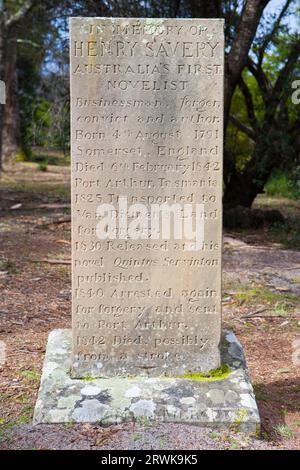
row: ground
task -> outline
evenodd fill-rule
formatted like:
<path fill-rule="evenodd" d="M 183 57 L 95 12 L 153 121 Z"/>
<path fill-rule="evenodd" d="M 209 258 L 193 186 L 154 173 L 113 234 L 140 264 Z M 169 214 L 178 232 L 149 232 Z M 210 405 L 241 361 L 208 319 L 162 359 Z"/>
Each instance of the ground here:
<path fill-rule="evenodd" d="M 244 347 L 262 419 L 262 434 L 255 438 L 229 431 L 204 430 L 193 426 L 172 424 L 145 426 L 131 423 L 103 428 L 95 425 L 47 425 L 31 426 L 32 414 L 37 395 L 48 333 L 55 328 L 69 328 L 71 319 L 70 262 L 70 225 L 69 168 L 60 166 L 49 166 L 45 173 L 34 164 L 19 163 L 15 168 L 8 171 L 2 179 L 0 187 L 0 379 L 0 449 L 238 449 L 300 449 L 300 252 L 292 246 L 298 246 L 297 236 L 287 227 L 264 228 L 254 231 L 226 233 L 224 241 L 223 318 L 224 327 L 233 329 Z M 296 219 L 300 217 L 300 204 L 294 201 L 262 198 L 256 202 L 260 206 L 282 208 L 287 218 Z M 6 362 L 1 365 L 4 347 L 6 350 Z"/>

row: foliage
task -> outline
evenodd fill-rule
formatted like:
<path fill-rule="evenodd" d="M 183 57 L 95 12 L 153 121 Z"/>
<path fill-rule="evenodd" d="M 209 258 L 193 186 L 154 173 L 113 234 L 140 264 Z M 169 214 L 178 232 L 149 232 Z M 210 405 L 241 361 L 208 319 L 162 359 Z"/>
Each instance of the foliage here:
<path fill-rule="evenodd" d="M 38 168 L 41 171 L 46 172 L 48 169 L 48 163 L 46 159 L 44 162 L 39 163 Z"/>
<path fill-rule="evenodd" d="M 278 425 L 274 426 L 275 431 L 282 437 L 289 439 L 290 439 L 294 436 L 294 432 L 293 431 L 290 427 L 285 424 L 276 424 Z"/>
<path fill-rule="evenodd" d="M 273 172 L 265 187 L 265 191 L 268 196 L 276 196 L 283 197 L 291 199 L 300 199 L 300 182 L 296 174 L 297 166 L 293 171 L 289 173 L 282 170 L 276 168 Z"/>
<path fill-rule="evenodd" d="M 271 235 L 280 243 L 287 248 L 292 249 L 300 249 L 300 239 L 299 235 L 300 231 L 300 223 L 299 219 L 292 219 L 283 224 L 275 224 L 270 230 Z"/>

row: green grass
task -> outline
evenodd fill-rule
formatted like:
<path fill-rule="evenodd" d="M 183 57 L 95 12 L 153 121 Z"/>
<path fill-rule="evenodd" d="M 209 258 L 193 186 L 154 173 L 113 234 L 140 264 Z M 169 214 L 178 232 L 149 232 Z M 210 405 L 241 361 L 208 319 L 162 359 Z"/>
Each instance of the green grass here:
<path fill-rule="evenodd" d="M 277 315 L 284 316 L 288 314 L 290 314 L 289 313 L 293 307 L 293 304 L 292 304 L 288 302 L 276 302 L 275 307 L 275 312 Z"/>
<path fill-rule="evenodd" d="M 209 433 L 209 437 L 212 439 L 219 439 L 221 436 L 221 434 L 215 431 L 213 431 Z"/>
<path fill-rule="evenodd" d="M 28 181 L 21 182 L 11 181 L 9 182 L 1 181 L 1 191 L 7 190 L 12 193 L 27 193 L 28 195 L 32 194 L 53 196 L 57 197 L 70 198 L 70 188 L 68 184 L 60 183 L 56 183 L 50 184 L 47 182 L 26 182 Z"/>
<path fill-rule="evenodd" d="M 295 199 L 299 198 L 300 194 L 300 188 L 298 184 L 293 180 L 289 174 L 281 170 L 276 170 L 271 176 L 265 187 L 265 191 L 267 195 L 272 197 L 277 196 L 286 198 L 291 199 Z"/>
<path fill-rule="evenodd" d="M 69 429 L 73 428 L 76 424 L 76 422 L 74 421 L 68 421 L 70 422 L 63 423 L 63 426 L 66 428 L 64 429 Z"/>
<path fill-rule="evenodd" d="M 19 270 L 14 262 L 8 259 L 0 258 L 0 271 L 5 271 L 9 273 L 10 274 L 16 274 L 20 273 L 20 270 Z"/>
<path fill-rule="evenodd" d="M 45 161 L 38 164 L 38 167 L 39 171 L 45 172 L 48 171 L 48 162 L 46 159 Z"/>
<path fill-rule="evenodd" d="M 285 424 L 279 424 L 275 426 L 274 427 L 275 431 L 282 437 L 289 439 L 293 437 L 294 437 L 294 433 L 292 429 L 290 428 Z"/>
<path fill-rule="evenodd" d="M 33 409 L 32 406 L 27 406 L 23 408 L 22 408 L 19 415 L 14 419 L 8 422 L 4 419 L 0 417 L 0 427 L 2 431 L 6 431 L 13 427 L 13 426 L 17 426 L 31 422 L 33 413 Z"/>
<path fill-rule="evenodd" d="M 262 401 L 266 402 L 269 400 L 269 396 L 268 394 L 266 385 L 262 383 L 255 383 L 254 385 L 253 383 L 254 392 L 256 399 Z"/>
<path fill-rule="evenodd" d="M 28 382 L 39 382 L 40 380 L 40 373 L 33 369 L 31 370 L 25 370 L 20 373 L 22 377 L 23 378 Z"/>
<path fill-rule="evenodd" d="M 44 164 L 58 166 L 68 166 L 70 163 L 70 155 L 63 155 L 62 153 L 53 151 L 54 152 L 48 152 L 42 153 L 38 152 L 34 152 L 24 160 L 39 164 Z"/>
<path fill-rule="evenodd" d="M 250 303 L 260 301 L 264 301 L 273 303 L 278 302 L 282 302 L 282 306 L 284 305 L 286 310 L 287 305 L 286 302 L 288 300 L 292 301 L 296 301 L 297 297 L 291 294 L 283 293 L 285 294 L 274 292 L 265 288 L 256 287 L 254 288 L 244 287 L 244 289 L 239 292 L 237 292 L 233 295 L 241 302 Z M 283 307 L 280 307 L 282 312 Z"/>
<path fill-rule="evenodd" d="M 282 223 L 278 223 L 273 225 L 270 229 L 270 234 L 277 239 L 277 241 L 283 245 L 287 248 L 293 249 L 300 249 L 300 239 L 299 235 L 300 231 L 300 219 L 292 219 Z"/>

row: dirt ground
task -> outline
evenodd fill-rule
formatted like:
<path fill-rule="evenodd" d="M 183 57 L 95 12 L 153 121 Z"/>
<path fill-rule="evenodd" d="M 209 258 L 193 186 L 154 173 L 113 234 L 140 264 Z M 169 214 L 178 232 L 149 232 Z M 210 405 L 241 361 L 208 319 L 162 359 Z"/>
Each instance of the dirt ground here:
<path fill-rule="evenodd" d="M 258 439 L 229 431 L 216 431 L 184 425 L 168 424 L 145 426 L 129 423 L 117 426 L 103 427 L 95 425 L 47 425 L 31 426 L 32 414 L 37 395 L 48 333 L 53 329 L 70 327 L 70 210 L 68 168 L 49 166 L 47 172 L 38 171 L 36 165 L 20 164 L 3 176 L 0 187 L 0 408 L 0 449 L 300 449 L 300 251 L 286 249 L 275 240 L 270 230 L 266 228 L 253 232 L 226 233 L 224 241 L 223 322 L 225 327 L 233 329 L 244 347 L 261 415 L 262 430 Z M 300 217 L 300 204 L 284 201 L 280 207 L 287 207 L 296 217 Z M 6 348 L 6 362 L 2 365 L 4 354 Z"/>

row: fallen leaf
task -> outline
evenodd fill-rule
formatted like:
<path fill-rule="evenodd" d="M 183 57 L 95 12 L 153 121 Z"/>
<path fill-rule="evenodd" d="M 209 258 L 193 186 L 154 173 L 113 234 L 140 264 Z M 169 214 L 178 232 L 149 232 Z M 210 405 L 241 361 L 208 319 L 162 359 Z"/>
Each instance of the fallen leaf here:
<path fill-rule="evenodd" d="M 288 368 L 281 368 L 276 372 L 283 373 L 289 373 L 290 371 L 290 369 Z"/>
<path fill-rule="evenodd" d="M 18 209 L 22 207 L 22 203 L 18 203 L 10 207 L 10 210 L 14 210 Z"/>
<path fill-rule="evenodd" d="M 71 245 L 71 242 L 69 240 L 65 240 L 61 239 L 60 240 L 56 240 L 55 243 L 60 244 L 64 244 Z"/>

